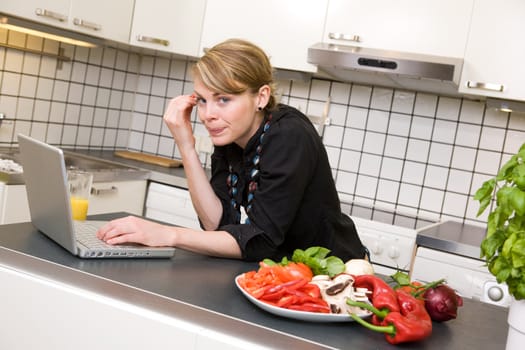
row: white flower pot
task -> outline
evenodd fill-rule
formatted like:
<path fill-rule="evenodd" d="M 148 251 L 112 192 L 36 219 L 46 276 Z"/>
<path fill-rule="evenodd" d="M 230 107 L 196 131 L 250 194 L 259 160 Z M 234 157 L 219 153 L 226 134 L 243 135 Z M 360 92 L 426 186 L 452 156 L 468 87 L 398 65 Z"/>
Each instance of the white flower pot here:
<path fill-rule="evenodd" d="M 508 317 L 508 321 L 509 327 L 506 348 L 506 350 L 521 350 L 524 348 L 525 340 L 525 300 L 515 300 L 513 297 L 510 307 Z"/>

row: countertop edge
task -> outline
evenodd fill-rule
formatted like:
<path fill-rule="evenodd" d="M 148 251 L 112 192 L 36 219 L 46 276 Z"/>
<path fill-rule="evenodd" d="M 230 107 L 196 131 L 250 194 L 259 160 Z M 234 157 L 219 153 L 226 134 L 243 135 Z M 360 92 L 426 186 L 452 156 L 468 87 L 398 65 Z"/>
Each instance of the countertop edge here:
<path fill-rule="evenodd" d="M 248 322 L 157 294 L 82 271 L 32 256 L 0 246 L 0 266 L 8 269 L 56 283 L 67 285 L 129 304 L 128 300 L 133 300 L 133 307 L 137 307 L 188 323 L 194 324 L 203 331 L 208 330 L 250 342 L 258 342 L 262 339 L 272 339 L 272 344 L 282 348 L 294 348 L 298 346 L 302 349 L 333 349 L 324 345 Z"/>

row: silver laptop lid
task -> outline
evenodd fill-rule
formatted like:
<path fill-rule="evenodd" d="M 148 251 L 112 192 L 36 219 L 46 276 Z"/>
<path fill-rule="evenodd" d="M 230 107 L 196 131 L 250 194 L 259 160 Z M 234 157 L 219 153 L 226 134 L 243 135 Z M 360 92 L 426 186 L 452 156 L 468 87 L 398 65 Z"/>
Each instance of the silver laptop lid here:
<path fill-rule="evenodd" d="M 23 174 L 26 187 L 31 219 L 34 226 L 39 230 L 73 254 L 77 256 L 77 248 L 74 233 L 69 194 L 67 184 L 67 176 L 63 153 L 61 149 L 22 134 L 18 134 L 18 139 L 20 151 L 20 158 L 23 168 Z"/>

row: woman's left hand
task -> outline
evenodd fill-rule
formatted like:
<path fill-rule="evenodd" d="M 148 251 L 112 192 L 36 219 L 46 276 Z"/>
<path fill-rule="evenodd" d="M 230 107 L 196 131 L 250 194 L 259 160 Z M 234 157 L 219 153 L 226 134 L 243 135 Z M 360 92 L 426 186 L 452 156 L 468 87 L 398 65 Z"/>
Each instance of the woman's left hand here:
<path fill-rule="evenodd" d="M 137 243 L 149 246 L 172 246 L 173 238 L 173 231 L 167 226 L 133 216 L 126 217 L 113 220 L 106 224 L 98 230 L 97 237 L 109 244 Z"/>

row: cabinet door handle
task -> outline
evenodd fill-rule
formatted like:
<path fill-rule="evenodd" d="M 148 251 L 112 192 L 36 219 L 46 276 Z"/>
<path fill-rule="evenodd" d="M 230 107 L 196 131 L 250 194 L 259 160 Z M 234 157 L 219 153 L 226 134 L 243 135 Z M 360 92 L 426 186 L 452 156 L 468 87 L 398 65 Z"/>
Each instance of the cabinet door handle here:
<path fill-rule="evenodd" d="M 137 38 L 138 41 L 149 43 L 162 45 L 165 46 L 169 46 L 170 43 L 169 40 L 162 39 L 158 38 L 151 37 L 140 35 L 138 35 Z"/>
<path fill-rule="evenodd" d="M 101 30 L 101 25 L 91 22 L 86 21 L 80 18 L 74 18 L 73 20 L 73 24 L 77 26 L 97 31 Z"/>
<path fill-rule="evenodd" d="M 107 195 L 111 194 L 118 193 L 118 189 L 116 186 L 112 186 L 109 188 L 100 188 L 92 187 L 91 190 L 91 195 L 97 196 L 102 195 Z"/>
<path fill-rule="evenodd" d="M 45 17 L 50 19 L 57 20 L 61 22 L 63 22 L 67 21 L 67 16 L 51 11 L 44 9 L 40 8 L 36 8 L 35 10 L 35 14 L 38 16 Z"/>
<path fill-rule="evenodd" d="M 348 41 L 355 42 L 361 42 L 360 36 L 358 35 L 351 35 L 340 33 L 329 33 L 329 39 L 338 40 Z"/>
<path fill-rule="evenodd" d="M 498 84 L 489 83 L 477 82 L 468 81 L 466 85 L 469 88 L 473 88 L 487 90 L 501 92 L 504 90 L 504 85 Z"/>

